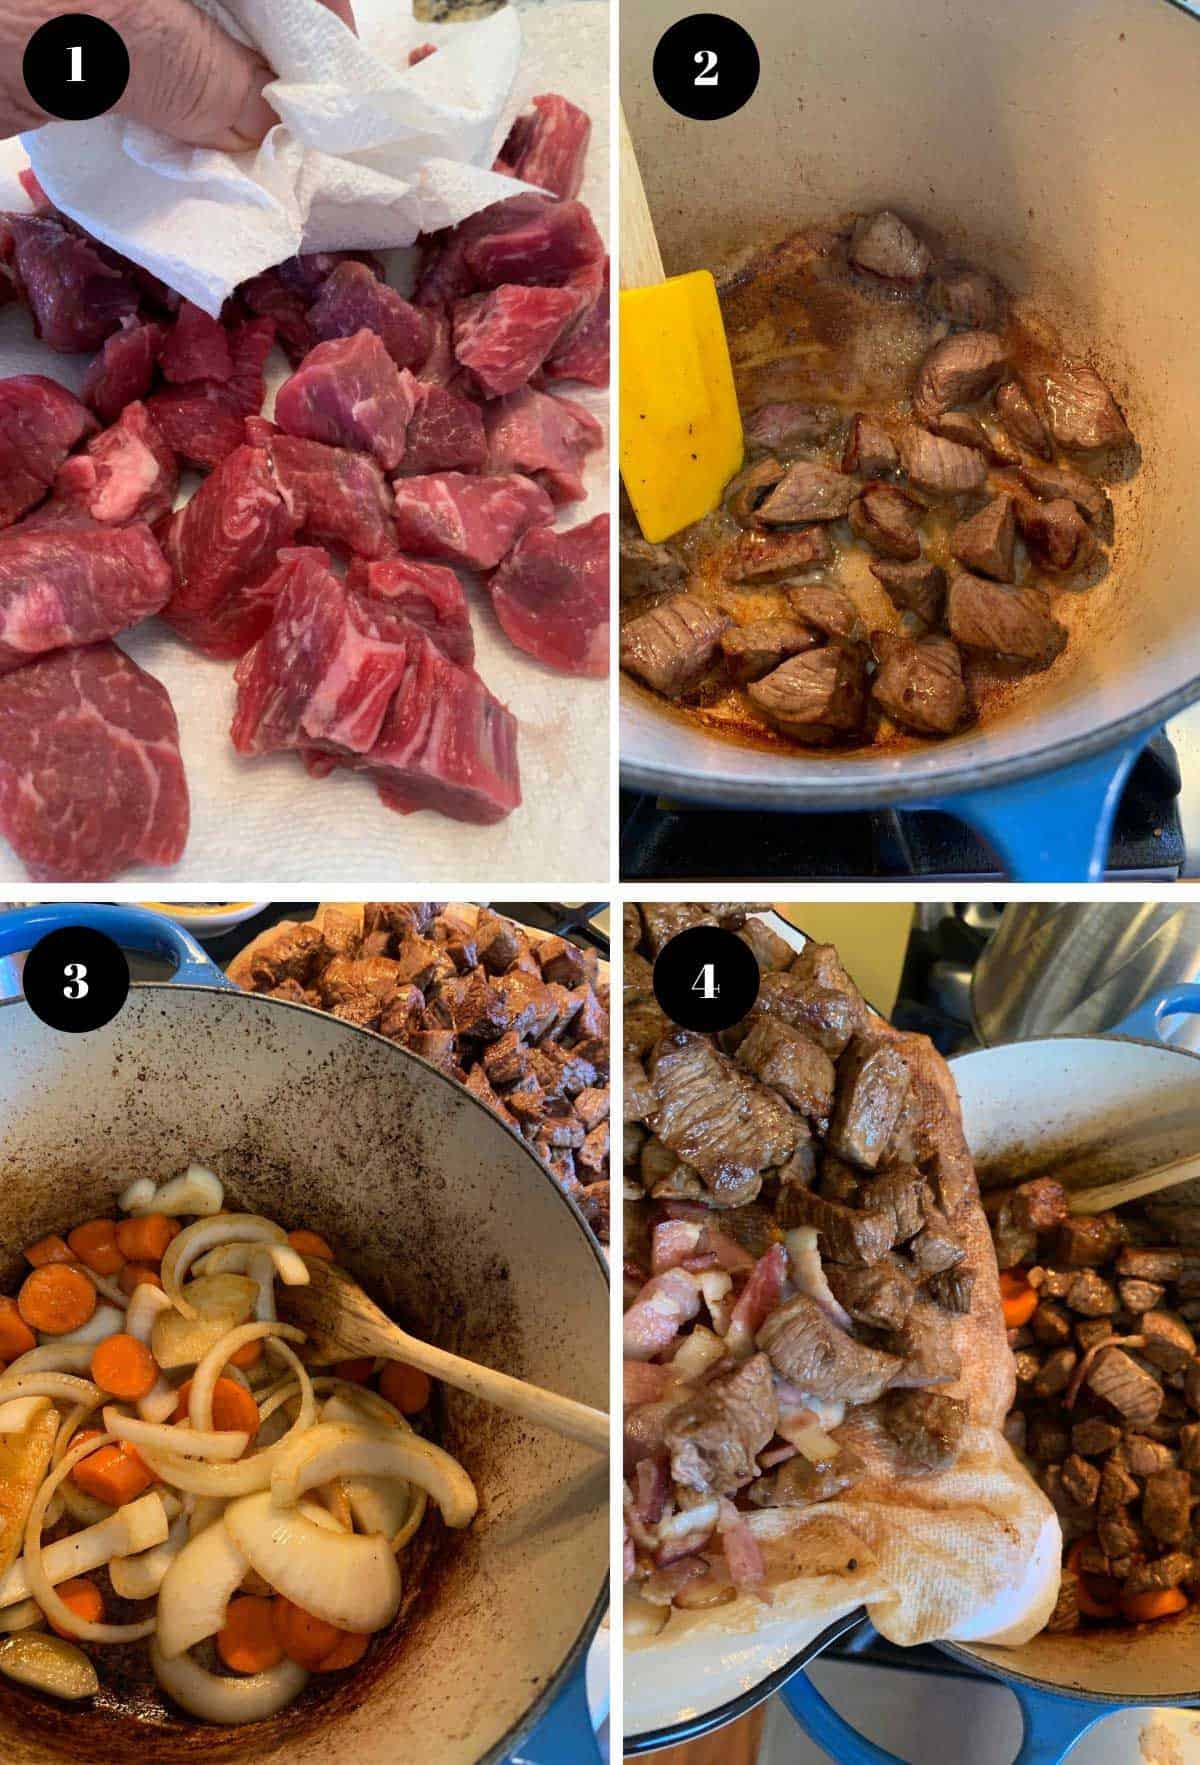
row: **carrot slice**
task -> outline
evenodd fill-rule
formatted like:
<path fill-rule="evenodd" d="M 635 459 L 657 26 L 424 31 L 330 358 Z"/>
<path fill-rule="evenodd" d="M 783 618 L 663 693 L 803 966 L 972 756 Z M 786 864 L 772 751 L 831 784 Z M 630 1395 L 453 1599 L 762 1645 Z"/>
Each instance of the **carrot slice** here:
<path fill-rule="evenodd" d="M 260 1338 L 246 1343 L 229 1357 L 229 1364 L 234 1366 L 241 1370 L 246 1370 L 258 1363 L 263 1354 L 263 1343 Z"/>
<path fill-rule="evenodd" d="M 421 1370 L 403 1362 L 388 1362 L 381 1374 L 379 1384 L 380 1394 L 404 1414 L 411 1414 L 423 1409 L 429 1401 L 432 1387 L 430 1377 Z"/>
<path fill-rule="evenodd" d="M 31 1329 L 50 1335 L 64 1335 L 86 1324 L 95 1311 L 97 1300 L 96 1289 L 81 1270 L 70 1265 L 48 1264 L 34 1269 L 22 1285 L 17 1302 L 20 1315 Z M 0 1353 L 4 1345 L 0 1340 Z"/>
<path fill-rule="evenodd" d="M 251 1393 L 243 1386 L 234 1381 L 221 1377 L 215 1382 L 212 1405 L 213 1427 L 217 1430 L 244 1431 L 253 1439 L 259 1427 L 258 1407 Z M 179 1399 L 173 1419 L 179 1421 L 187 1416 L 192 1382 L 189 1378 L 179 1389 Z"/>
<path fill-rule="evenodd" d="M 134 1337 L 118 1331 L 98 1344 L 92 1356 L 91 1369 L 94 1381 L 101 1389 L 122 1400 L 133 1401 L 145 1396 L 153 1387 L 158 1376 L 158 1368 L 150 1349 Z"/>
<path fill-rule="evenodd" d="M 115 1221 L 98 1219 L 79 1226 L 68 1235 L 67 1243 L 77 1259 L 98 1274 L 112 1276 L 118 1273 L 125 1259 L 118 1247 Z"/>
<path fill-rule="evenodd" d="M 29 1246 L 24 1253 L 27 1261 L 35 1268 L 50 1263 L 61 1263 L 75 1260 L 64 1238 L 56 1234 L 50 1234 Z"/>
<path fill-rule="evenodd" d="M 86 1621 L 96 1623 L 104 1620 L 104 1602 L 100 1590 L 87 1577 L 78 1577 L 60 1583 L 57 1588 L 59 1596 L 75 1615 Z M 76 1641 L 72 1632 L 51 1621 L 51 1627 L 58 1636 Z"/>
<path fill-rule="evenodd" d="M 117 1248 L 127 1260 L 143 1263 L 159 1263 L 178 1230 L 177 1223 L 162 1213 L 151 1213 L 122 1220 L 116 1225 L 115 1233 Z"/>
<path fill-rule="evenodd" d="M 370 1642 L 370 1634 L 343 1632 L 340 1641 L 331 1653 L 318 1664 L 317 1671 L 324 1672 L 342 1671 L 357 1664 L 366 1652 Z"/>
<path fill-rule="evenodd" d="M 37 1346 L 35 1334 L 19 1312 L 17 1302 L 7 1296 L 0 1296 L 0 1355 L 8 1362 Z"/>
<path fill-rule="evenodd" d="M 1121 1603 L 1122 1614 L 1130 1624 L 1158 1620 L 1186 1610 L 1189 1602 L 1181 1588 L 1175 1587 L 1144 1592 L 1125 1596 Z"/>
<path fill-rule="evenodd" d="M 138 1285 L 145 1284 L 162 1289 L 162 1282 L 158 1271 L 145 1264 L 127 1262 L 122 1268 L 118 1277 L 118 1284 L 123 1292 L 131 1296 Z"/>
<path fill-rule="evenodd" d="M 282 1650 L 289 1658 L 310 1670 L 316 1669 L 339 1646 L 345 1633 L 334 1626 L 312 1615 L 281 1596 L 276 1596 L 273 1602 L 273 1626 L 275 1636 Z"/>
<path fill-rule="evenodd" d="M 82 1490 L 113 1507 L 119 1507 L 141 1496 L 157 1480 L 134 1448 L 127 1442 L 105 1445 L 81 1460 L 69 1474 Z M 89 1437 L 98 1435 L 99 1430 L 81 1430 L 73 1439 L 73 1445 Z"/>
<path fill-rule="evenodd" d="M 1021 1270 L 1006 1270 L 1001 1272 L 999 1279 L 1004 1321 L 1007 1329 L 1018 1329 L 1030 1320 L 1038 1304 L 1038 1292 L 1030 1284 Z"/>
<path fill-rule="evenodd" d="M 216 1638 L 216 1650 L 223 1664 L 232 1671 L 245 1674 L 260 1673 L 276 1666 L 283 1657 L 284 1650 L 275 1633 L 273 1622 L 274 1598 L 240 1594 L 232 1600 L 227 1608 L 226 1621 Z"/>
<path fill-rule="evenodd" d="M 288 1243 L 300 1254 L 330 1261 L 334 1261 L 334 1252 L 326 1240 L 318 1234 L 306 1229 L 299 1229 L 288 1233 Z"/>
<path fill-rule="evenodd" d="M 363 1385 L 368 1383 L 374 1369 L 374 1359 L 370 1357 L 346 1359 L 335 1364 L 334 1371 L 335 1376 L 345 1381 Z"/>

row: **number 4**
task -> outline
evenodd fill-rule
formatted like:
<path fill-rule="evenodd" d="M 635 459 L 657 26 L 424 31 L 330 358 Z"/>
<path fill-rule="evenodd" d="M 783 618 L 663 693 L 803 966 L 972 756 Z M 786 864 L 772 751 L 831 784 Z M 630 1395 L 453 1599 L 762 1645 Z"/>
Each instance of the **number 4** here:
<path fill-rule="evenodd" d="M 695 86 L 714 86 L 718 84 L 717 66 L 718 58 L 716 52 L 709 50 L 698 50 L 693 57 L 697 65 L 703 70 L 696 75 L 694 82 Z"/>
<path fill-rule="evenodd" d="M 701 969 L 692 985 L 691 990 L 697 992 L 706 1000 L 712 1000 L 719 997 L 720 989 L 715 980 L 715 971 L 714 964 L 708 962 Z"/>

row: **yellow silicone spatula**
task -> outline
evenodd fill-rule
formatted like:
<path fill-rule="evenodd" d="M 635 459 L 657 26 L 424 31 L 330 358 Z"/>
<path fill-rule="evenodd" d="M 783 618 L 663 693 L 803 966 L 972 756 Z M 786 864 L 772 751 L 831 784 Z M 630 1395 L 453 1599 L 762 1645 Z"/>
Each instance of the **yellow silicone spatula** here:
<path fill-rule="evenodd" d="M 742 465 L 744 442 L 729 353 L 714 280 L 707 270 L 666 278 L 630 135 L 622 112 L 620 123 L 620 462 L 623 481 L 646 539 L 657 544 L 718 506 L 724 486 Z"/>

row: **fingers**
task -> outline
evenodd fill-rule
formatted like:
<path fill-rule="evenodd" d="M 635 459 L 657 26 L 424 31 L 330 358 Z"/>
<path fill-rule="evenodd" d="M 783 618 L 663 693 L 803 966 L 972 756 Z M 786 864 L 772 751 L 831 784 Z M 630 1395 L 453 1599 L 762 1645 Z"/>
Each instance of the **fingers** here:
<path fill-rule="evenodd" d="M 261 94 L 274 75 L 257 53 L 234 40 L 187 0 L 139 0 L 111 18 L 124 37 L 131 61 L 130 82 L 118 108 L 121 112 L 190 144 L 238 152 L 256 146 L 278 119 Z"/>

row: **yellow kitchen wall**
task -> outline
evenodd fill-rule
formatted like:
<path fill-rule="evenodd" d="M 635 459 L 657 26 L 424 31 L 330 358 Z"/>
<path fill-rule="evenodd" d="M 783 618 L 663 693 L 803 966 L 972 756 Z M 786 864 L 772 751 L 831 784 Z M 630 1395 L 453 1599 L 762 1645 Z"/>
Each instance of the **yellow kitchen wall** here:
<path fill-rule="evenodd" d="M 883 1015 L 889 1015 L 895 1004 L 912 922 L 913 905 L 902 902 L 854 903 L 804 902 L 775 904 L 775 910 L 811 938 L 836 945 L 841 959 L 872 1006 Z"/>

